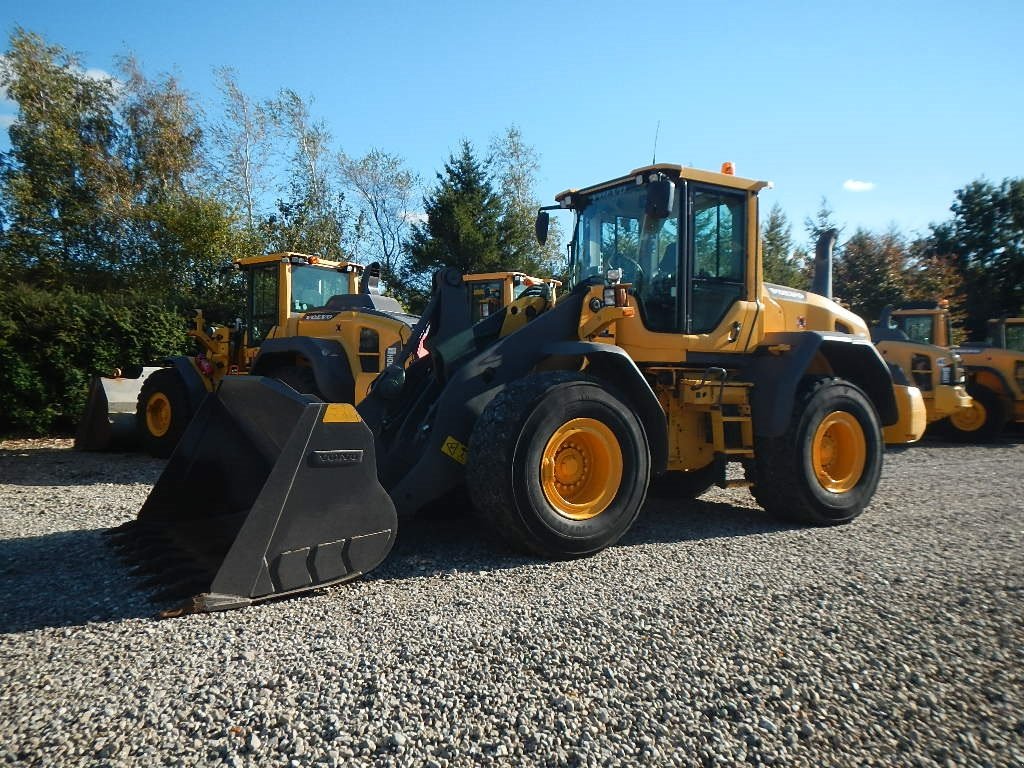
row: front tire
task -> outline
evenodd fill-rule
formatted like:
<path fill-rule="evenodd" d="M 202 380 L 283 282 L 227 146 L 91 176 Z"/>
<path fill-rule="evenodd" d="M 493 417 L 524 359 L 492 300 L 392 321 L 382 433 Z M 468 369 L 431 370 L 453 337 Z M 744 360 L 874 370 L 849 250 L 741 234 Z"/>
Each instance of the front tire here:
<path fill-rule="evenodd" d="M 650 475 L 650 454 L 644 430 L 633 409 L 597 381 L 572 372 L 547 372 L 514 382 L 491 401 L 476 423 L 469 442 L 466 483 L 476 513 L 482 523 L 511 546 L 546 558 L 567 558 L 592 554 L 616 542 L 633 524 L 643 503 Z"/>
<path fill-rule="evenodd" d="M 747 478 L 752 482 L 751 493 L 764 510 L 777 517 L 811 525 L 828 526 L 848 523 L 861 514 L 873 496 L 880 476 L 884 446 L 877 413 L 867 396 L 853 384 L 837 378 L 806 379 L 794 409 L 789 426 L 782 437 L 758 439 L 755 445 L 756 458 L 747 464 Z"/>
<path fill-rule="evenodd" d="M 143 384 L 138 399 L 136 414 L 136 423 L 143 450 L 155 458 L 166 458 L 171 455 L 193 415 L 186 388 L 180 373 L 175 368 L 162 368 L 148 377 Z"/>
<path fill-rule="evenodd" d="M 983 443 L 992 442 L 1003 430 L 1009 420 L 1009 415 L 1000 395 L 987 387 L 971 383 L 966 390 L 973 400 L 971 408 L 951 414 L 947 419 L 951 435 L 954 440 L 965 443 Z"/>

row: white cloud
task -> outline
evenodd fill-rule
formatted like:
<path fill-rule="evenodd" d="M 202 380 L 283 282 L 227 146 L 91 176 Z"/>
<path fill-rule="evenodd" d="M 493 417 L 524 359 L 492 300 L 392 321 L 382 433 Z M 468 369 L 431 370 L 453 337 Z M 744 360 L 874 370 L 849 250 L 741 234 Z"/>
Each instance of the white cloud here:
<path fill-rule="evenodd" d="M 876 185 L 872 182 L 849 179 L 843 183 L 843 188 L 852 192 L 865 192 L 872 191 Z"/>
<path fill-rule="evenodd" d="M 410 212 L 406 211 L 401 217 L 409 224 L 424 224 L 428 221 L 428 216 L 426 212 Z"/>
<path fill-rule="evenodd" d="M 9 114 L 0 114 L 0 129 L 5 129 L 10 127 L 14 122 L 17 116 Z"/>

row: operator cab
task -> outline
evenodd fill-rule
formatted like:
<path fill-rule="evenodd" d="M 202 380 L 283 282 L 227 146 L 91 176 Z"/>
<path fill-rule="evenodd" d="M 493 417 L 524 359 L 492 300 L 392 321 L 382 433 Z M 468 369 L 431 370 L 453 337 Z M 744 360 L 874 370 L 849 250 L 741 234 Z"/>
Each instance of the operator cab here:
<path fill-rule="evenodd" d="M 766 183 L 666 165 L 641 169 L 630 176 L 594 188 L 567 191 L 557 197 L 561 207 L 571 207 L 577 214 L 569 255 L 569 281 L 571 286 L 618 271 L 622 282 L 629 284 L 645 328 L 654 332 L 678 334 L 708 334 L 718 326 L 736 301 L 753 296 L 754 278 L 748 274 L 751 220 L 756 221 L 756 200 L 753 194 Z M 538 235 L 546 228 L 538 221 Z"/>

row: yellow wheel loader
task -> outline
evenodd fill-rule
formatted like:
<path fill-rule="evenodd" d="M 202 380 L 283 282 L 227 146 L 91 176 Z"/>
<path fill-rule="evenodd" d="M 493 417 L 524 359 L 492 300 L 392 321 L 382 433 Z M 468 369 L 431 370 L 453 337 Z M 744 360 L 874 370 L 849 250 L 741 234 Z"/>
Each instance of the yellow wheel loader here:
<path fill-rule="evenodd" d="M 945 422 L 953 438 L 963 442 L 987 442 L 996 438 L 1010 422 L 1024 423 L 1024 351 L 1013 347 L 1024 346 L 1024 319 L 989 320 L 989 339 L 984 342 L 969 342 L 956 346 L 952 346 L 952 327 L 947 302 L 943 300 L 905 306 L 889 311 L 886 326 L 920 345 L 934 345 L 948 351 L 950 360 L 958 359 L 962 367 L 967 394 L 971 397 L 969 407 L 955 409 L 948 414 Z"/>
<path fill-rule="evenodd" d="M 919 328 L 909 319 L 915 315 L 902 314 L 902 322 L 893 317 L 893 307 L 886 307 L 871 332 L 871 337 L 884 359 L 900 368 L 922 393 L 929 425 L 947 418 L 959 418 L 973 410 L 973 401 L 967 391 L 965 373 L 960 355 L 951 348 L 930 343 L 928 335 L 919 334 Z"/>
<path fill-rule="evenodd" d="M 151 571 L 164 599 L 186 599 L 175 613 L 233 608 L 356 578 L 385 559 L 394 541 L 399 519 L 464 485 L 480 522 L 518 549 L 552 558 L 587 556 L 615 543 L 635 522 L 652 480 L 684 493 L 697 472 L 727 486 L 725 463 L 742 460 L 751 492 L 770 514 L 812 525 L 847 524 L 863 512 L 876 490 L 883 458 L 882 429 L 900 421 L 901 399 L 921 401 L 916 388 L 894 386 L 889 368 L 869 339 L 837 330 L 813 331 L 790 326 L 787 314 L 761 278 L 757 198 L 764 182 L 672 165 L 652 165 L 607 182 L 557 195 L 558 207 L 574 214 L 568 289 L 555 304 L 545 290 L 521 297 L 478 323 L 471 322 L 465 281 L 451 269 L 435 274 L 432 299 L 405 344 L 358 405 L 326 402 L 263 376 L 228 377 L 205 400 L 135 521 L 116 531 L 116 545 Z M 546 235 L 547 210 L 538 214 L 538 236 Z"/>
<path fill-rule="evenodd" d="M 231 266 L 245 274 L 245 317 L 230 325 L 207 325 L 201 311 L 197 311 L 190 333 L 201 349 L 198 355 L 166 357 L 160 366 L 137 369 L 134 376 L 95 377 L 91 384 L 86 413 L 79 426 L 75 447 L 85 450 L 127 449 L 140 443 L 145 450 L 155 456 L 169 456 L 203 397 L 226 376 L 250 372 L 265 339 L 283 335 L 287 323 L 308 310 L 325 304 L 334 297 L 359 293 L 363 266 L 347 262 L 334 262 L 300 254 L 283 252 L 237 260 Z M 388 344 L 398 339 L 397 327 L 412 325 L 403 319 L 384 322 Z M 348 333 L 358 337 L 362 327 Z"/>
<path fill-rule="evenodd" d="M 1019 352 L 1024 352 L 1024 318 L 1002 318 L 989 320 L 989 335 L 987 341 L 987 346 L 1003 349 L 1013 350 Z"/>

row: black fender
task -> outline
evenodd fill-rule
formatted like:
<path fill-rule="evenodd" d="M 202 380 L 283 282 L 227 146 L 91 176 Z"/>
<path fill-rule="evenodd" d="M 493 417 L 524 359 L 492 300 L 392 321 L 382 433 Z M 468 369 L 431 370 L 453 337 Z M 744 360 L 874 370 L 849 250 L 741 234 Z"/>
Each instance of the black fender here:
<path fill-rule="evenodd" d="M 301 359 L 312 369 L 319 395 L 326 401 L 352 403 L 354 398 L 354 379 L 346 353 L 341 343 L 335 340 L 300 336 L 264 340 L 250 372 L 254 375 L 273 376 L 275 368 L 294 365 Z"/>
<path fill-rule="evenodd" d="M 194 414 L 197 410 L 209 391 L 203 377 L 195 367 L 194 358 L 186 356 L 175 356 L 163 359 L 164 364 L 168 367 L 174 368 L 178 373 L 184 385 L 190 406 Z"/>
<path fill-rule="evenodd" d="M 1015 390 L 1005 376 L 1000 370 L 989 366 L 979 365 L 969 365 L 963 363 L 963 356 L 961 353 L 961 362 L 968 383 L 974 383 L 977 373 L 983 372 L 996 378 L 1003 387 L 1003 391 L 995 393 L 1009 404 L 1013 402 Z"/>
<path fill-rule="evenodd" d="M 754 433 L 761 437 L 778 437 L 783 434 L 790 420 L 800 381 L 807 373 L 812 363 L 819 354 L 825 359 L 835 375 L 848 381 L 862 389 L 875 407 L 882 425 L 887 426 L 898 422 L 898 409 L 893 390 L 893 378 L 889 367 L 873 344 L 867 338 L 832 332 L 799 331 L 767 333 L 747 373 L 754 385 L 751 395 Z"/>

